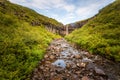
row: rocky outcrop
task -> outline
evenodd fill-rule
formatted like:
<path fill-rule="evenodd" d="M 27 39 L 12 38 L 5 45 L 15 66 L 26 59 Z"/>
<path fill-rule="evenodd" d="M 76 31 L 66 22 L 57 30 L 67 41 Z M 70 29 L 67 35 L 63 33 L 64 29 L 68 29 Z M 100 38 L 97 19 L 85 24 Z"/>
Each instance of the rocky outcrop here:
<path fill-rule="evenodd" d="M 81 21 L 77 21 L 79 22 L 71 23 L 64 26 L 67 27 L 68 27 L 68 32 L 65 32 L 68 34 L 75 30 L 76 29 L 80 28 L 84 25 L 90 20 L 94 18 L 94 17 Z"/>

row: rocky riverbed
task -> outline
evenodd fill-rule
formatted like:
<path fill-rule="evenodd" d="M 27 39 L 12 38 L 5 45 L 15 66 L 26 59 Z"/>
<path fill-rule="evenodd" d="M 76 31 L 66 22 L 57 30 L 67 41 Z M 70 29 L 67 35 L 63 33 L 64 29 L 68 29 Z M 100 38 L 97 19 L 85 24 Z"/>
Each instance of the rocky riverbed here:
<path fill-rule="evenodd" d="M 34 70 L 31 76 L 31 79 L 34 80 L 120 80 L 120 63 L 116 63 L 106 59 L 98 55 L 93 55 L 88 53 L 88 52 L 80 50 L 78 50 L 72 47 L 66 40 L 62 39 L 56 39 L 58 40 L 54 40 L 50 45 L 47 50 L 47 52 L 44 57 L 39 63 L 39 64 Z"/>

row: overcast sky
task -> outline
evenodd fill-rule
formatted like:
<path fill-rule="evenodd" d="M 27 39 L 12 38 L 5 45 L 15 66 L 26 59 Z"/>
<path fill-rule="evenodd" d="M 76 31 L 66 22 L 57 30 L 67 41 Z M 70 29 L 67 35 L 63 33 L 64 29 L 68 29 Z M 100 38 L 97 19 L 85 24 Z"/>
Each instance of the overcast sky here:
<path fill-rule="evenodd" d="M 64 24 L 72 23 L 73 22 L 86 19 L 91 17 L 98 13 L 99 10 L 109 4 L 113 2 L 114 1 L 116 0 L 10 0 L 11 2 L 19 4 L 30 8 L 33 9 L 39 13 L 44 15 L 55 19 Z"/>

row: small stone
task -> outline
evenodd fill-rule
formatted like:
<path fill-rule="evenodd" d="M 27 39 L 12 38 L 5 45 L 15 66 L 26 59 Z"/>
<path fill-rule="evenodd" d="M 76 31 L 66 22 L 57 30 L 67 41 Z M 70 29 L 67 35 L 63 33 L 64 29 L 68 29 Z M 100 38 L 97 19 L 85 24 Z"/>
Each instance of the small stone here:
<path fill-rule="evenodd" d="M 54 59 L 55 57 L 56 56 L 50 55 L 50 59 Z"/>
<path fill-rule="evenodd" d="M 44 58 L 48 58 L 48 57 L 47 53 L 44 57 Z"/>
<path fill-rule="evenodd" d="M 78 74 L 82 73 L 79 71 L 74 72 L 77 74 Z"/>
<path fill-rule="evenodd" d="M 73 55 L 71 55 L 71 58 L 75 58 L 75 56 Z"/>
<path fill-rule="evenodd" d="M 81 63 L 80 62 L 79 67 L 85 68 L 86 67 L 86 63 Z"/>
<path fill-rule="evenodd" d="M 87 70 L 91 70 L 90 69 L 94 70 L 95 68 L 95 64 L 93 63 L 88 63 L 86 67 Z"/>
<path fill-rule="evenodd" d="M 89 58 L 93 56 L 89 53 L 87 52 L 86 51 L 85 56 Z"/>
<path fill-rule="evenodd" d="M 80 65 L 81 64 L 77 63 L 77 66 L 80 67 Z"/>
<path fill-rule="evenodd" d="M 76 68 L 78 66 L 74 65 L 73 64 L 72 68 Z"/>
<path fill-rule="evenodd" d="M 75 56 L 76 59 L 80 59 L 82 57 L 79 55 L 80 54 L 76 55 Z"/>
<path fill-rule="evenodd" d="M 47 72 L 49 69 L 47 66 L 46 68 Z"/>
<path fill-rule="evenodd" d="M 50 61 L 46 61 L 46 64 L 50 64 L 51 62 Z"/>
<path fill-rule="evenodd" d="M 57 73 L 53 72 L 50 74 L 51 76 L 56 75 L 56 74 Z"/>
<path fill-rule="evenodd" d="M 70 64 L 68 62 L 66 65 L 67 68 L 70 68 Z"/>
<path fill-rule="evenodd" d="M 96 67 L 95 68 L 95 73 L 99 75 L 105 75 L 105 72 L 103 70 Z"/>
<path fill-rule="evenodd" d="M 82 80 L 88 80 L 90 79 L 86 76 L 82 77 Z"/>
<path fill-rule="evenodd" d="M 42 66 L 38 67 L 43 70 L 45 68 Z"/>
<path fill-rule="evenodd" d="M 82 61 L 83 62 L 89 63 L 94 61 L 92 61 L 92 60 L 87 58 L 83 58 Z"/>
<path fill-rule="evenodd" d="M 67 74 L 67 77 L 71 76 L 69 75 L 71 74 Z"/>

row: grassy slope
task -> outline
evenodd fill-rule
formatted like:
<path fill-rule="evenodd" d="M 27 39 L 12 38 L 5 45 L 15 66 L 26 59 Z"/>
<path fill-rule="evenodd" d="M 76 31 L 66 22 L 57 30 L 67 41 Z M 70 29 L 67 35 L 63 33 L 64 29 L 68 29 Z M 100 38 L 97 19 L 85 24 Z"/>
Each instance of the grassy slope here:
<path fill-rule="evenodd" d="M 8 2 L 5 2 L 5 3 L 7 10 L 2 7 L 0 7 L 0 80 L 22 80 L 26 78 L 26 76 L 30 74 L 33 69 L 37 64 L 39 60 L 43 57 L 43 53 L 44 54 L 46 49 L 50 42 L 52 40 L 55 38 L 59 38 L 59 36 L 53 34 L 44 29 L 44 26 L 31 26 L 30 23 L 23 19 L 19 19 L 18 16 L 12 14 L 17 10 L 18 12 L 22 10 L 25 11 L 25 14 L 30 14 L 27 16 L 32 17 L 29 19 L 34 18 L 35 13 L 36 15 L 36 17 L 41 15 L 39 15 L 33 11 L 23 7 L 12 4 Z M 58 22 L 54 20 L 53 21 L 53 23 L 51 21 L 52 21 L 52 20 L 48 18 L 46 17 L 42 17 L 39 19 L 44 19 L 44 18 L 50 22 L 46 22 L 46 23 L 53 24 L 58 23 Z M 16 8 L 16 10 L 13 9 Z M 25 18 L 24 16 L 23 18 Z M 54 23 L 54 21 L 56 22 Z M 43 24 L 42 22 L 41 24 Z M 17 8 L 18 7 L 20 8 Z M 31 14 L 32 13 L 34 14 Z"/>
<path fill-rule="evenodd" d="M 67 36 L 66 35 L 66 39 L 67 39 L 71 42 L 75 43 L 79 46 L 84 49 L 87 49 L 89 52 L 103 55 L 107 57 L 107 58 L 111 58 L 117 60 L 115 61 L 120 61 L 120 0 L 118 0 L 113 3 L 102 9 L 98 15 L 92 20 L 90 21 L 84 26 L 81 29 L 77 30 L 76 30 L 72 33 Z"/>
<path fill-rule="evenodd" d="M 21 6 L 16 4 L 12 4 L 6 0 L 0 0 L 0 2 L 4 2 L 2 3 L 4 4 L 0 5 L 0 12 L 5 13 L 3 14 L 7 14 L 13 16 L 14 16 L 19 19 L 29 23 L 30 24 L 34 22 L 35 23 L 37 24 L 35 25 L 42 25 L 40 24 L 44 25 L 48 25 L 51 24 L 51 25 L 59 27 L 64 25 L 62 25 L 62 24 L 55 20 L 51 18 L 45 16 L 37 13 L 33 10 L 29 9 L 25 7 L 23 7 Z"/>

